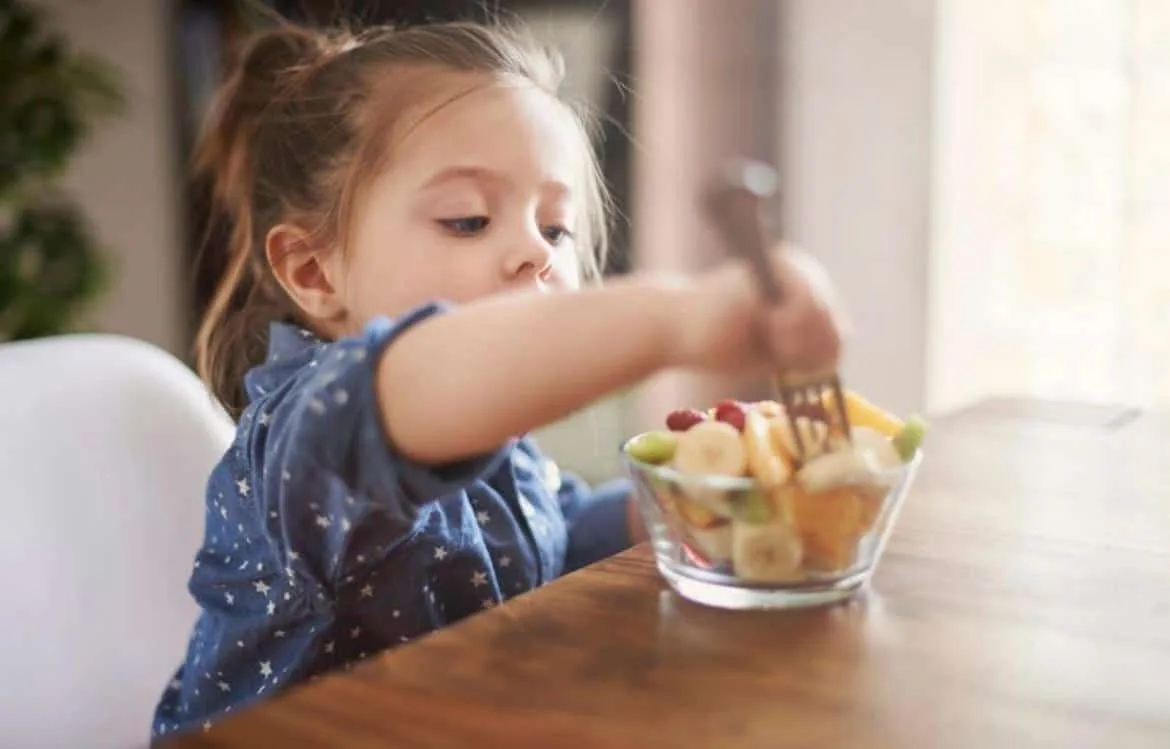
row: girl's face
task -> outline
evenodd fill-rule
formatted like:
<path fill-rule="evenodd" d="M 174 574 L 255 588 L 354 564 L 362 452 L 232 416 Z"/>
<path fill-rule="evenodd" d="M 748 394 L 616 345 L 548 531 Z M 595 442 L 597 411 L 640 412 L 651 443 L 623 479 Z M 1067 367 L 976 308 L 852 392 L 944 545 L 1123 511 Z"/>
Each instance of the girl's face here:
<path fill-rule="evenodd" d="M 576 215 L 580 197 L 573 193 L 584 167 L 583 145 L 569 119 L 570 113 L 545 93 L 529 85 L 493 82 L 481 76 L 444 76 L 447 82 L 398 122 L 390 135 L 389 167 L 369 183 L 356 205 L 348 248 L 328 258 L 334 288 L 345 310 L 343 327 L 351 333 L 375 315 L 395 315 L 434 298 L 463 302 L 510 290 L 561 290 L 578 288 L 580 276 L 574 233 L 583 217 Z"/>

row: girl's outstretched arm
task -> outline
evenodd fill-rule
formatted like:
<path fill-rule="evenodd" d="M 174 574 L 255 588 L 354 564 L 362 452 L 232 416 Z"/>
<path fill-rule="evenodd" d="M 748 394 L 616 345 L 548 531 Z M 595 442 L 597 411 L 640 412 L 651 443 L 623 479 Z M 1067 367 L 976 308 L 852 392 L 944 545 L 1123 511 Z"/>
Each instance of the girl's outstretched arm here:
<path fill-rule="evenodd" d="M 384 425 L 393 444 L 407 457 L 423 463 L 443 463 L 470 457 L 498 447 L 506 440 L 555 421 L 613 391 L 635 383 L 664 368 L 679 367 L 747 371 L 784 362 L 787 367 L 808 368 L 835 364 L 839 349 L 836 314 L 826 295 L 809 282 L 808 271 L 777 255 L 776 274 L 785 291 L 783 303 L 770 309 L 761 305 L 747 267 L 736 261 L 687 280 L 667 280 L 635 275 L 609 284 L 572 293 L 512 293 L 480 300 L 434 316 L 410 328 L 385 350 L 377 371 L 377 392 Z"/>

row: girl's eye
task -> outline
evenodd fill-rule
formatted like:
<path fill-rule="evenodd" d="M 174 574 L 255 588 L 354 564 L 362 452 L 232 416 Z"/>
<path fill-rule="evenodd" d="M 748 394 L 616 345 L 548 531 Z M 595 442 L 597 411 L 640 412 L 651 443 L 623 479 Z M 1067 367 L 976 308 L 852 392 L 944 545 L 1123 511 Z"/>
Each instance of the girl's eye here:
<path fill-rule="evenodd" d="M 544 227 L 541 230 L 544 237 L 551 245 L 556 246 L 566 239 L 572 239 L 572 233 L 564 227 L 553 225 Z"/>
<path fill-rule="evenodd" d="M 448 231 L 458 236 L 465 237 L 474 236 L 483 232 L 488 226 L 490 222 L 489 218 L 485 216 L 472 216 L 449 219 L 442 219 L 437 222 Z"/>

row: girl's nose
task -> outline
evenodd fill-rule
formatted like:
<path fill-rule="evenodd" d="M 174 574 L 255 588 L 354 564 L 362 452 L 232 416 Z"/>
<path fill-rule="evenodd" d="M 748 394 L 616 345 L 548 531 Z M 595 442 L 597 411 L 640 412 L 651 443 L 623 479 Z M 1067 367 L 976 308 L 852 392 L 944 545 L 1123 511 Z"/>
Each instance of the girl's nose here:
<path fill-rule="evenodd" d="M 505 255 L 504 259 L 503 272 L 507 281 L 523 280 L 541 278 L 547 275 L 551 267 L 552 249 L 544 238 L 538 232 L 534 236 L 526 233 L 524 237 L 520 238 Z"/>

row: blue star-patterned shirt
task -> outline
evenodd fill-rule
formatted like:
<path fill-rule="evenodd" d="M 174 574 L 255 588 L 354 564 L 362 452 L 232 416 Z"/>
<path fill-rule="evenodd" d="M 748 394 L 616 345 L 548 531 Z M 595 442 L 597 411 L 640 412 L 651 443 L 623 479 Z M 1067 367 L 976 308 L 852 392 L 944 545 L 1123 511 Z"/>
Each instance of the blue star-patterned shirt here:
<path fill-rule="evenodd" d="M 593 491 L 575 476 L 559 474 L 528 438 L 513 440 L 493 452 L 450 465 L 430 467 L 406 461 L 388 441 L 375 400 L 374 371 L 380 354 L 405 328 L 445 309 L 435 302 L 394 320 L 376 319 L 358 336 L 327 343 L 286 323 L 271 326 L 267 361 L 245 377 L 250 404 L 240 418 L 236 438 L 208 481 L 205 536 L 188 587 L 201 608 L 183 664 L 163 693 L 152 727 L 155 736 L 195 728 L 286 686 L 339 667 L 480 611 L 583 565 L 619 551 L 630 543 L 624 514 L 628 485 L 620 481 Z"/>

